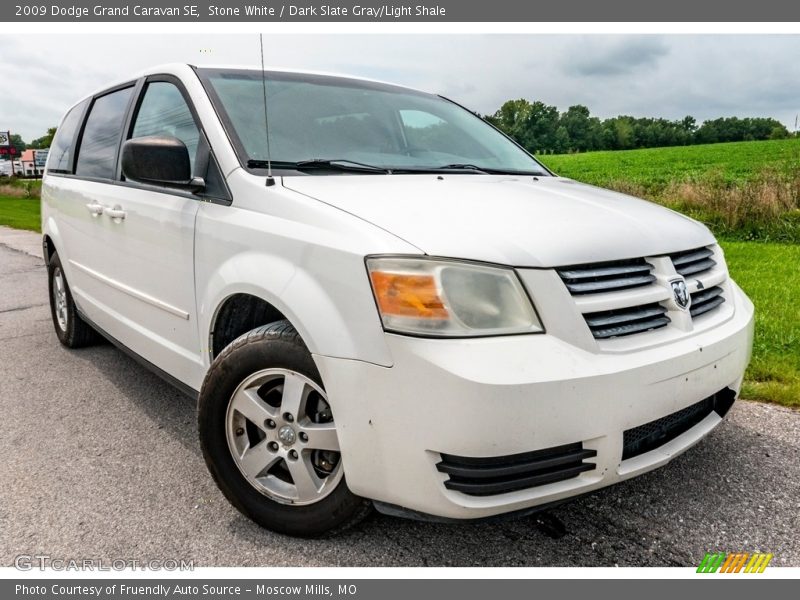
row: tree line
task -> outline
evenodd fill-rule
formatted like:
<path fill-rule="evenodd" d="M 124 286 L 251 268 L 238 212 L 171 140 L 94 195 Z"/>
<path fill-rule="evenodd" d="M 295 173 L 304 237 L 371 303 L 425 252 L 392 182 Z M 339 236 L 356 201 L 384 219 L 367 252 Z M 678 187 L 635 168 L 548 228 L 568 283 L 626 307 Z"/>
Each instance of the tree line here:
<path fill-rule="evenodd" d="M 481 116 L 514 139 L 530 152 L 538 154 L 581 152 L 597 150 L 615 150 L 727 142 L 790 138 L 790 133 L 782 123 L 772 118 L 749 118 L 728 117 L 705 121 L 699 125 L 694 117 L 687 116 L 679 120 L 670 120 L 662 118 L 622 116 L 605 119 L 592 116 L 589 109 L 582 105 L 570 106 L 565 112 L 559 112 L 558 108 L 539 101 L 530 102 L 524 99 L 506 101 L 494 114 Z"/>

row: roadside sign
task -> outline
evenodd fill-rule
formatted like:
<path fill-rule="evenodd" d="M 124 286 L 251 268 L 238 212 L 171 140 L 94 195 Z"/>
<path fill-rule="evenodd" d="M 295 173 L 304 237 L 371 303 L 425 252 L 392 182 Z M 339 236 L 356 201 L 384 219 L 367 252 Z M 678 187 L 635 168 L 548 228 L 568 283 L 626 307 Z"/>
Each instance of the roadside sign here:
<path fill-rule="evenodd" d="M 49 150 L 50 149 L 44 149 L 40 150 L 33 150 L 35 166 L 38 169 L 42 169 L 45 167 Z"/>
<path fill-rule="evenodd" d="M 0 148 L 7 147 L 11 146 L 10 132 L 6 131 L 0 131 Z"/>

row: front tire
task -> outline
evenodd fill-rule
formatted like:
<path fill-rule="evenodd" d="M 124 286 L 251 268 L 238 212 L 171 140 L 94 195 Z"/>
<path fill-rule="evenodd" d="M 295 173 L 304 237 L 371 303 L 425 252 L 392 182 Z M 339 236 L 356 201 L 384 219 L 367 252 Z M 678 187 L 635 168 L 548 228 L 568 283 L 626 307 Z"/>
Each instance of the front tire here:
<path fill-rule="evenodd" d="M 313 359 L 296 331 L 288 321 L 280 321 L 253 330 L 239 337 L 214 360 L 201 388 L 198 416 L 200 440 L 206 464 L 221 491 L 238 510 L 261 526 L 278 532 L 301 537 L 314 537 L 342 530 L 360 521 L 371 510 L 369 502 L 352 494 L 346 485 L 334 417 Z"/>
<path fill-rule="evenodd" d="M 71 349 L 89 346 L 97 340 L 97 334 L 79 315 L 75 304 L 58 254 L 54 252 L 48 263 L 48 273 L 50 304 L 51 314 L 56 334 L 61 344 Z"/>

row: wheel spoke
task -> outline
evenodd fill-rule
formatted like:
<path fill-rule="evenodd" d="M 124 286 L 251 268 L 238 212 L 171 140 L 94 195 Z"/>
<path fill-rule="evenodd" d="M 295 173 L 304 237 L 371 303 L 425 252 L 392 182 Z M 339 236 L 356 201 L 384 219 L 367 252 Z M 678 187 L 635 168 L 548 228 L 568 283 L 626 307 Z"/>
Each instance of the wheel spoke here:
<path fill-rule="evenodd" d="M 308 455 L 304 453 L 296 460 L 286 460 L 293 482 L 297 489 L 297 496 L 300 501 L 306 501 L 314 498 L 319 492 L 321 486 L 321 482 L 314 472 L 313 466 Z"/>
<path fill-rule="evenodd" d="M 340 450 L 334 422 L 329 423 L 309 424 L 304 426 L 300 429 L 308 436 L 308 441 L 305 446 L 312 449 L 336 451 Z"/>
<path fill-rule="evenodd" d="M 281 411 L 284 413 L 289 413 L 293 416 L 295 420 L 299 420 L 305 407 L 305 401 L 307 394 L 307 385 L 304 379 L 292 373 L 287 373 L 284 380 L 281 405 Z"/>
<path fill-rule="evenodd" d="M 239 458 L 239 464 L 248 477 L 255 478 L 262 474 L 277 462 L 281 458 L 276 455 L 271 454 L 267 449 L 267 440 L 265 439 L 254 446 L 246 448 Z"/>
<path fill-rule="evenodd" d="M 257 388 L 249 388 L 247 389 L 239 390 L 234 397 L 232 403 L 232 408 L 241 414 L 260 428 L 264 430 L 264 421 L 275 416 L 268 407 L 258 395 Z"/>

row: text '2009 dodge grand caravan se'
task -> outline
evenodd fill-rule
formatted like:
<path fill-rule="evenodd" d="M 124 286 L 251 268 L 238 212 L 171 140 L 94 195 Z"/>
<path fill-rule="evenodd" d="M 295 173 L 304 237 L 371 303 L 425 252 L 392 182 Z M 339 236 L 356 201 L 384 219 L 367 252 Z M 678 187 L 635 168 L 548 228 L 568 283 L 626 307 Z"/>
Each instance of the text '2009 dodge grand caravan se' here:
<path fill-rule="evenodd" d="M 199 432 L 205 460 L 221 491 L 241 512 L 268 528 L 297 535 L 317 535 L 353 524 L 374 504 L 387 513 L 463 520 L 526 511 L 615 483 L 660 466 L 707 435 L 721 421 L 738 394 L 752 345 L 753 306 L 728 275 L 723 254 L 707 228 L 664 207 L 555 176 L 506 136 L 460 106 L 439 96 L 385 83 L 317 74 L 172 65 L 153 70 L 87 97 L 66 114 L 53 142 L 43 186 L 42 223 L 55 331 L 67 347 L 86 345 L 99 332 L 199 400 Z"/>

